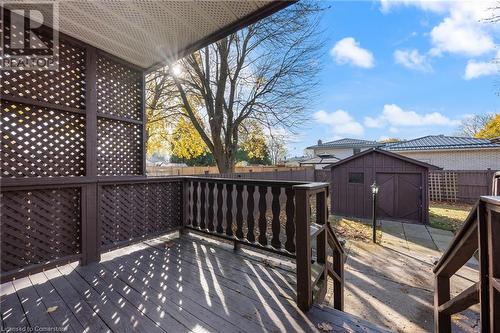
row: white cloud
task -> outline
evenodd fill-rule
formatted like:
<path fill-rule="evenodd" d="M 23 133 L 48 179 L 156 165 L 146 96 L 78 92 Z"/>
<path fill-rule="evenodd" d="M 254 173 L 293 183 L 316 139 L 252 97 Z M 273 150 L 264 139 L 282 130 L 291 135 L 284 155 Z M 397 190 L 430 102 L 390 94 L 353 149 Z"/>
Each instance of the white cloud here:
<path fill-rule="evenodd" d="M 466 67 L 464 77 L 467 80 L 475 79 L 481 76 L 497 75 L 500 74 L 500 51 L 498 51 L 495 59 L 490 60 L 492 61 L 484 62 L 478 62 L 474 60 L 469 60 Z"/>
<path fill-rule="evenodd" d="M 407 68 L 420 71 L 427 72 L 432 72 L 432 67 L 429 62 L 427 56 L 420 54 L 418 50 L 414 49 L 412 50 L 396 50 L 394 53 L 394 59 L 397 64 L 400 64 Z"/>
<path fill-rule="evenodd" d="M 329 113 L 322 110 L 317 112 L 313 115 L 315 120 L 319 123 L 331 126 L 332 132 L 337 135 L 345 135 L 360 136 L 364 134 L 364 127 L 358 122 L 347 112 L 339 109 L 339 110 Z"/>
<path fill-rule="evenodd" d="M 422 114 L 409 110 L 405 110 L 395 104 L 385 104 L 382 113 L 377 117 L 365 117 L 364 124 L 368 127 L 382 127 L 386 125 L 390 126 L 389 130 L 393 133 L 399 132 L 399 127 L 437 126 L 435 125 L 444 126 L 457 126 L 460 121 L 451 119 L 438 112 L 435 112 Z"/>
<path fill-rule="evenodd" d="M 429 35 L 431 39 L 432 47 L 430 51 L 430 55 L 437 56 L 447 52 L 467 56 L 476 56 L 488 53 L 494 49 L 495 43 L 493 36 L 500 31 L 499 25 L 484 23 L 485 19 L 491 17 L 491 8 L 495 6 L 495 1 L 455 1 L 409 0 L 381 0 L 381 10 L 386 13 L 392 9 L 399 6 L 413 6 L 425 11 L 446 15 L 439 24 L 432 28 Z"/>
<path fill-rule="evenodd" d="M 381 8 L 380 8 L 383 13 L 388 13 L 394 8 L 402 6 L 407 6 L 411 5 L 419 8 L 426 11 L 439 12 L 437 13 L 444 12 L 448 9 L 449 4 L 445 1 L 425 0 L 380 0 Z"/>
<path fill-rule="evenodd" d="M 384 121 L 380 117 L 376 118 L 367 116 L 367 117 L 364 118 L 364 125 L 369 128 L 380 128 L 384 126 Z"/>
<path fill-rule="evenodd" d="M 465 20 L 460 16 L 456 17 L 452 16 L 447 18 L 437 26 L 432 29 L 431 34 L 431 39 L 434 46 L 431 53 L 438 55 L 444 52 L 473 56 L 484 54 L 494 49 L 495 44 L 491 36 L 482 30 L 478 23 Z"/>
<path fill-rule="evenodd" d="M 336 43 L 334 47 L 330 51 L 331 56 L 333 57 L 338 64 L 349 64 L 363 68 L 370 68 L 374 67 L 374 58 L 372 53 L 368 50 L 361 48 L 354 38 L 350 37 L 346 37 Z"/>

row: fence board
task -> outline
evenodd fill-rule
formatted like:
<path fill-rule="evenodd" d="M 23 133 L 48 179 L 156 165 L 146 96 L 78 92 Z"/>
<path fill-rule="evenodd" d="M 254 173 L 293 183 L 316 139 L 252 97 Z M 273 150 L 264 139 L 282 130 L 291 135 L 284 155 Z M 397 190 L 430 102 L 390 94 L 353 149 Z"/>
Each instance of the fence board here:
<path fill-rule="evenodd" d="M 430 200 L 435 201 L 469 202 L 473 202 L 483 195 L 491 195 L 492 191 L 492 182 L 494 171 L 488 170 L 439 170 L 429 172 L 429 190 Z"/>

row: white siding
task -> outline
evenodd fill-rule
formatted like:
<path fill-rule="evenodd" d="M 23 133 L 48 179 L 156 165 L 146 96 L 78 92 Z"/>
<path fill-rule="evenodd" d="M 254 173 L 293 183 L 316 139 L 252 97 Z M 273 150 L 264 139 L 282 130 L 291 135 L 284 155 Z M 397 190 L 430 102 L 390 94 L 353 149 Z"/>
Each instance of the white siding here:
<path fill-rule="evenodd" d="M 418 151 L 409 151 L 395 152 L 407 157 L 422 161 L 442 168 L 446 170 L 484 170 L 489 169 L 496 170 L 500 170 L 500 149 L 472 149 L 468 150 L 453 150 L 431 151 L 426 152 Z"/>
<path fill-rule="evenodd" d="M 354 152 L 353 148 L 318 148 L 314 150 L 314 155 L 317 156 L 323 154 L 328 154 L 333 155 L 339 159 L 343 159 L 352 156 Z M 362 151 L 366 150 L 371 148 L 362 148 L 361 151 Z"/>

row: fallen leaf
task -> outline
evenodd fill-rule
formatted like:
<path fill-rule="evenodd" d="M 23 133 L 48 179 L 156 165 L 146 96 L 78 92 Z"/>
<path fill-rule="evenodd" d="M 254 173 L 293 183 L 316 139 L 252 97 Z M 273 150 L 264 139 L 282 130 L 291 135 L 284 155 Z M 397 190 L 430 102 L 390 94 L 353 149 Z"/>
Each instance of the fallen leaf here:
<path fill-rule="evenodd" d="M 170 248 L 174 246 L 176 244 L 173 242 L 165 242 L 164 244 L 165 248 Z"/>
<path fill-rule="evenodd" d="M 58 306 L 52 306 L 47 308 L 47 312 L 49 313 L 53 312 L 57 310 Z"/>
<path fill-rule="evenodd" d="M 263 259 L 262 261 L 265 266 L 273 268 L 276 267 L 276 264 L 266 259 Z"/>
<path fill-rule="evenodd" d="M 333 326 L 328 322 L 317 323 L 317 328 L 321 330 L 321 331 L 328 332 L 333 330 Z"/>

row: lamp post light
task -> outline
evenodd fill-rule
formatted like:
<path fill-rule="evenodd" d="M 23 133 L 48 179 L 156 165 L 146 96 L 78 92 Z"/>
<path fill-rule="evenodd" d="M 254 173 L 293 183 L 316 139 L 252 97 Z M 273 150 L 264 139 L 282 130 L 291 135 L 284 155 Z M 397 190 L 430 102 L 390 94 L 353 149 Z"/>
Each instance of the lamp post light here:
<path fill-rule="evenodd" d="M 371 185 L 372 195 L 372 217 L 373 237 L 373 242 L 376 243 L 376 225 L 377 217 L 376 213 L 377 201 L 377 195 L 379 191 L 379 187 L 376 183 L 376 181 L 373 181 L 375 182 Z"/>

